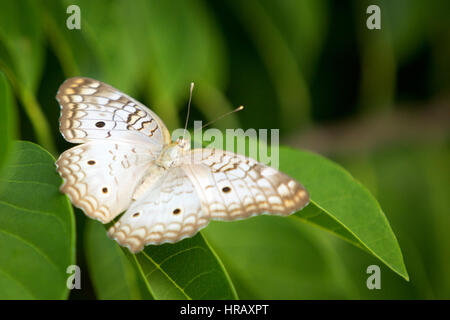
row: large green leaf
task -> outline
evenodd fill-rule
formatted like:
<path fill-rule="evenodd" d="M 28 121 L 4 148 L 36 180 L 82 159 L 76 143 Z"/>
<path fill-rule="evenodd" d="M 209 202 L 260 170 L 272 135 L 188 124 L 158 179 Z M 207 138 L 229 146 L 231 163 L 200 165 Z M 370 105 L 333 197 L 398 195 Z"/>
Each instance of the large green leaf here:
<path fill-rule="evenodd" d="M 38 146 L 27 142 L 16 142 L 9 162 L 0 181 L 0 299 L 62 299 L 67 297 L 68 291 L 66 284 L 68 275 L 66 271 L 68 266 L 75 263 L 75 236 L 73 211 L 67 197 L 58 192 L 61 180 L 56 171 L 53 157 L 47 152 Z"/>
<path fill-rule="evenodd" d="M 280 170 L 288 174 L 302 183 L 310 193 L 311 203 L 301 211 L 291 217 L 313 224 L 334 234 L 348 241 L 354 245 L 372 254 L 401 276 L 408 280 L 408 276 L 398 242 L 382 209 L 370 192 L 341 167 L 332 161 L 313 153 L 280 146 L 278 151 Z M 259 147 L 258 160 L 264 162 L 270 159 L 260 159 L 264 152 L 270 150 L 267 154 L 276 157 L 276 151 L 267 147 L 264 140 L 254 140 L 250 136 L 249 145 L 257 144 Z M 243 135 L 239 134 L 239 138 L 235 142 L 235 150 L 228 150 L 255 157 L 249 154 L 251 148 L 245 149 L 238 148 L 245 140 Z M 231 135 L 227 135 L 225 140 L 237 139 Z M 204 147 L 209 145 L 205 139 L 202 143 Z M 220 148 L 220 143 L 213 146 Z M 226 142 L 221 146 L 226 147 Z"/>
<path fill-rule="evenodd" d="M 140 254 L 132 255 L 125 249 L 128 256 L 135 261 L 147 285 L 148 289 L 156 299 L 233 299 L 237 298 L 235 290 L 222 263 L 213 250 L 205 240 L 201 234 L 197 234 L 195 237 L 186 239 L 180 242 L 173 244 L 165 244 L 158 246 L 147 246 Z"/>
<path fill-rule="evenodd" d="M 193 238 L 187 239 L 175 244 L 166 244 L 158 246 L 147 246 L 142 252 L 135 255 L 130 253 L 128 249 L 122 248 L 114 241 L 107 237 L 105 228 L 101 224 L 91 221 L 88 225 L 86 233 L 87 261 L 97 297 L 101 299 L 232 299 L 237 298 L 234 288 L 221 262 L 212 249 L 206 242 L 200 234 Z"/>
<path fill-rule="evenodd" d="M 298 218 L 321 227 L 364 249 L 375 256 L 397 273 L 408 280 L 408 275 L 403 260 L 402 254 L 396 238 L 384 213 L 375 199 L 365 188 L 340 166 L 325 158 L 313 153 L 292 149 L 285 147 L 280 147 L 280 169 L 302 182 L 310 193 L 311 203 L 303 210 L 294 215 L 293 218 Z"/>
<path fill-rule="evenodd" d="M 102 299 L 139 299 L 152 298 L 141 278 L 134 263 L 128 259 L 116 242 L 108 238 L 104 226 L 97 222 L 89 219 L 85 233 L 86 260 L 88 264 L 90 276 L 92 280 L 97 298 Z"/>
<path fill-rule="evenodd" d="M 7 79 L 3 72 L 0 71 L 0 173 L 6 161 L 11 150 L 15 133 L 16 127 L 16 118 L 15 111 L 13 103 L 13 99 L 10 86 Z"/>
<path fill-rule="evenodd" d="M 345 263 L 333 246 L 333 236 L 326 234 L 299 221 L 282 217 L 268 216 L 260 216 L 249 219 L 231 222 L 214 221 L 203 232 L 217 252 L 226 266 L 240 298 L 245 299 L 347 299 L 355 296 L 349 281 L 349 272 L 345 267 Z"/>
<path fill-rule="evenodd" d="M 401 243 L 405 259 L 408 263 L 408 272 L 412 281 L 407 282 L 381 265 L 382 290 L 367 290 L 365 284 L 368 274 L 360 271 L 377 262 L 371 255 L 355 255 L 355 249 L 339 241 L 339 253 L 346 262 L 346 267 L 352 274 L 351 281 L 359 287 L 362 299 L 448 299 L 450 295 L 450 278 L 446 269 L 450 261 L 450 234 L 446 231 L 450 225 L 450 217 L 446 209 L 450 204 L 448 196 L 449 188 L 450 169 L 448 165 L 450 158 L 450 150 L 445 141 L 423 142 L 417 141 L 413 144 L 398 143 L 381 146 L 374 151 L 349 155 L 343 154 L 337 159 L 374 193 L 382 206 L 389 209 L 389 218 Z"/>
<path fill-rule="evenodd" d="M 310 193 L 311 203 L 304 209 L 289 218 L 263 216 L 233 223 L 213 222 L 204 232 L 225 263 L 241 297 L 248 299 L 302 299 L 325 298 L 339 299 L 359 296 L 350 276 L 354 270 L 346 267 L 344 259 L 337 254 L 335 244 L 327 235 L 306 226 L 299 225 L 300 221 L 311 223 L 340 237 L 370 253 L 403 277 L 408 279 L 401 252 L 396 239 L 383 212 L 376 201 L 365 188 L 356 181 L 350 174 L 333 162 L 313 153 L 280 147 L 280 169 L 303 183 Z M 360 270 L 365 275 L 365 269 Z"/>

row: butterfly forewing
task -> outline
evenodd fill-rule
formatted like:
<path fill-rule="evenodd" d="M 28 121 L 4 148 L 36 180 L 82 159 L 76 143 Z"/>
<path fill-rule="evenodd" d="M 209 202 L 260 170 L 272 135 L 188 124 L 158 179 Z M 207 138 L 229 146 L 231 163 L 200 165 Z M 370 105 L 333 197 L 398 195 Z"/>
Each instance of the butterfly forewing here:
<path fill-rule="evenodd" d="M 80 77 L 67 79 L 60 87 L 57 94 L 57 99 L 61 106 L 60 131 L 68 142 L 81 143 L 94 140 L 113 139 L 117 141 L 127 141 L 134 144 L 139 143 L 152 143 L 161 148 L 163 144 L 170 143 L 170 135 L 164 124 L 156 114 L 137 101 L 109 85 L 93 79 Z"/>
<path fill-rule="evenodd" d="M 186 158 L 186 163 L 190 162 L 193 164 L 184 166 L 186 172 L 192 181 L 202 201 L 204 214 L 213 219 L 229 220 L 240 219 L 263 213 L 268 213 L 280 215 L 288 215 L 300 210 L 309 203 L 309 195 L 305 188 L 295 180 L 282 172 L 258 162 L 256 160 L 233 153 L 217 149 L 194 149 Z"/>

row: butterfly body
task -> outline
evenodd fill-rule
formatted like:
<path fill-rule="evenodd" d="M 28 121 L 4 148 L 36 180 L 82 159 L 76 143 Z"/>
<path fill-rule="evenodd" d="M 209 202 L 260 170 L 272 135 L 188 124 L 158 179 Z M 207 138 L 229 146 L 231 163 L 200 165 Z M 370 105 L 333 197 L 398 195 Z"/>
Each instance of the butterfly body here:
<path fill-rule="evenodd" d="M 155 162 L 155 164 L 164 168 L 167 169 L 171 167 L 181 165 L 180 161 L 184 158 L 185 154 L 190 150 L 188 143 L 183 140 L 178 140 L 177 142 L 171 143 L 163 147 L 161 154 Z"/>
<path fill-rule="evenodd" d="M 109 236 L 134 252 L 142 250 L 145 245 L 179 241 L 184 238 L 192 236 L 208 224 L 211 219 L 228 220 L 244 219 L 261 213 L 287 215 L 296 212 L 308 204 L 309 196 L 304 187 L 293 179 L 281 172 L 247 157 L 217 149 L 191 149 L 188 141 L 183 138 L 171 143 L 170 135 L 163 122 L 150 110 L 132 98 L 97 80 L 76 77 L 66 80 L 58 91 L 57 98 L 61 106 L 60 130 L 68 142 L 83 143 L 64 152 L 57 161 L 57 168 L 64 181 L 61 190 L 68 195 L 74 205 L 82 209 L 87 215 L 104 223 L 109 222 L 125 210 L 123 215 L 108 231 Z"/>

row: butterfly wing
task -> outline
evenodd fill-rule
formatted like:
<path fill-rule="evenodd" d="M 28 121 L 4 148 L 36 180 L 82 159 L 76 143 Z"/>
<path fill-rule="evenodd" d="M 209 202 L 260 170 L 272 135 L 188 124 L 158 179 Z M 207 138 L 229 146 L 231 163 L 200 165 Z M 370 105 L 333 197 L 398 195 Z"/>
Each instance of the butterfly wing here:
<path fill-rule="evenodd" d="M 141 197 L 133 203 L 116 224 L 111 227 L 108 232 L 109 236 L 117 241 L 121 246 L 126 246 L 133 252 L 137 252 L 143 249 L 146 244 L 159 244 L 169 242 L 175 242 L 187 237 L 193 236 L 199 230 L 206 225 L 209 221 L 203 214 L 200 200 L 192 183 L 185 173 L 183 169 L 179 167 L 175 167 L 162 172 L 148 191 Z"/>
<path fill-rule="evenodd" d="M 135 189 L 140 182 L 151 162 L 155 157 L 152 153 L 151 145 L 146 144 L 133 146 L 127 143 L 108 141 L 90 142 L 76 146 L 62 153 L 56 163 L 58 172 L 64 180 L 61 191 L 67 194 L 74 205 L 80 208 L 90 217 L 105 223 L 110 221 L 129 206 Z"/>
<path fill-rule="evenodd" d="M 135 144 L 141 142 L 152 144 L 160 148 L 170 142 L 170 134 L 161 119 L 153 112 L 137 101 L 109 85 L 93 79 L 81 77 L 74 77 L 66 80 L 60 87 L 56 97 L 61 107 L 60 130 L 66 140 L 73 143 L 82 143 L 94 140 L 114 139 L 114 141 L 127 141 Z"/>
<path fill-rule="evenodd" d="M 197 191 L 203 206 L 204 215 L 212 219 L 229 220 L 241 219 L 264 213 L 283 215 L 288 215 L 300 210 L 309 203 L 309 195 L 305 188 L 295 180 L 287 175 L 273 168 L 260 163 L 253 159 L 229 152 L 217 149 L 193 149 L 183 163 L 191 163 L 184 166 L 186 173 Z"/>
<path fill-rule="evenodd" d="M 137 101 L 107 84 L 93 79 L 81 77 L 74 77 L 66 80 L 60 87 L 56 97 L 61 106 L 60 131 L 68 142 L 84 144 L 68 150 L 61 155 L 57 162 L 58 171 L 64 180 L 61 190 L 69 196 L 73 204 L 80 208 L 89 216 L 107 224 L 111 220 L 130 205 L 134 190 L 141 181 L 149 165 L 159 154 L 166 143 L 170 142 L 170 135 L 166 127 L 156 114 Z"/>

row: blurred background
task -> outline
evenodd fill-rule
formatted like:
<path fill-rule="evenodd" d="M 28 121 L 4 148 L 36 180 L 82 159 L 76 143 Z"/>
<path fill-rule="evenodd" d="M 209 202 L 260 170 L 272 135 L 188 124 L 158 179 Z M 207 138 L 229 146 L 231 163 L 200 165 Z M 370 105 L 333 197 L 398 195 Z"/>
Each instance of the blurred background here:
<path fill-rule="evenodd" d="M 280 128 L 281 144 L 315 151 L 339 163 L 371 190 L 382 206 L 400 243 L 411 281 L 407 282 L 382 265 L 382 290 L 367 290 L 367 266 L 380 263 L 374 258 L 325 232 L 303 224 L 286 223 L 283 243 L 270 236 L 270 217 L 260 222 L 259 235 L 252 226 L 259 218 L 220 227 L 213 224 L 204 232 L 226 265 L 241 299 L 327 299 L 331 298 L 356 299 L 450 299 L 450 169 L 449 135 L 450 121 L 450 2 L 445 0 L 422 1 L 418 0 L 373 1 L 281 0 L 212 1 L 200 0 L 161 1 L 125 0 L 68 1 L 2 0 L 0 4 L 0 68 L 7 76 L 14 90 L 18 120 L 18 138 L 38 143 L 55 155 L 70 147 L 63 139 L 58 130 L 59 107 L 55 99 L 57 88 L 68 76 L 87 76 L 104 81 L 141 101 L 158 113 L 171 130 L 184 125 L 190 81 L 196 82 L 191 119 L 208 121 L 240 105 L 246 105 L 245 111 L 234 114 L 213 125 L 218 128 Z M 236 251 L 226 243 L 231 232 L 265 242 L 248 253 L 248 247 Z M 366 8 L 373 3 L 381 8 L 381 30 L 368 30 Z M 66 25 L 68 5 L 77 4 L 81 11 L 81 29 L 69 30 Z M 85 217 L 77 211 L 78 261 L 83 266 L 83 237 Z M 82 292 L 73 291 L 70 298 L 96 298 L 86 276 Z M 266 243 L 274 251 L 273 255 L 256 254 L 265 250 Z"/>

